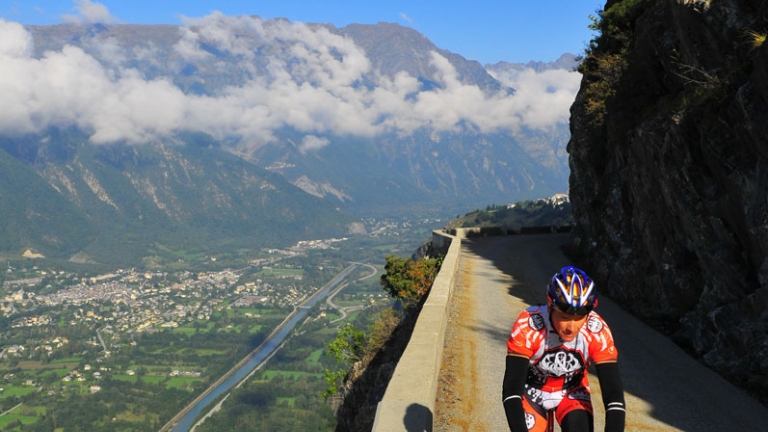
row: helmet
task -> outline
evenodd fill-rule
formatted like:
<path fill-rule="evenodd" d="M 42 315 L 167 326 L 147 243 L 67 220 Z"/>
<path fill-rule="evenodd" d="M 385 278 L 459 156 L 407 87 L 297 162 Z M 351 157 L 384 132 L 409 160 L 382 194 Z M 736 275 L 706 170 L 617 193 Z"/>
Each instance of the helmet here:
<path fill-rule="evenodd" d="M 548 286 L 547 294 L 550 304 L 564 312 L 569 314 L 580 315 L 586 315 L 597 306 L 597 291 L 593 280 L 582 270 L 572 266 L 564 267 L 553 276 Z"/>

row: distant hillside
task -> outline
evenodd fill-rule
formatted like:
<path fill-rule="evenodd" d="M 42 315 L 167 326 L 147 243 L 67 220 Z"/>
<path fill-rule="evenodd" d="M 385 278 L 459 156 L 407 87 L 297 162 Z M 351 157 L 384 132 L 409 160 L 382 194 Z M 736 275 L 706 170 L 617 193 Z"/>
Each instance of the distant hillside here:
<path fill-rule="evenodd" d="M 28 248 L 47 257 L 117 264 L 137 264 L 143 256 L 154 255 L 159 259 L 175 261 L 198 251 L 210 253 L 246 248 L 287 245 L 302 239 L 347 236 L 355 219 L 338 211 L 327 202 L 307 194 L 289 183 L 282 177 L 259 168 L 222 150 L 216 143 L 203 136 L 188 135 L 183 142 L 171 142 L 154 146 L 132 146 L 117 144 L 97 146 L 89 145 L 80 133 L 52 131 L 49 135 L 35 139 L 0 139 L 0 251 L 20 255 Z"/>
<path fill-rule="evenodd" d="M 303 151 L 289 139 L 283 142 L 266 145 L 253 152 L 249 159 L 264 165 L 267 169 L 281 174 L 310 193 L 322 189 L 320 195 L 341 202 L 341 206 L 353 213 L 373 216 L 422 211 L 431 209 L 448 214 L 505 197 L 516 199 L 534 199 L 542 196 L 550 196 L 565 189 L 559 187 L 565 173 L 560 162 L 556 168 L 544 166 L 527 151 L 508 137 L 499 135 L 450 135 L 436 143 L 422 132 L 408 137 L 387 136 L 364 140 L 352 138 L 340 138 L 324 148 L 311 152 Z M 532 132 L 529 138 L 545 146 L 552 138 Z M 324 186 L 339 191 L 336 195 Z"/>
<path fill-rule="evenodd" d="M 489 64 L 485 66 L 486 70 L 498 79 L 498 75 L 504 73 L 512 73 L 510 72 L 521 73 L 527 71 L 543 72 L 553 70 L 575 70 L 578 66 L 579 60 L 575 54 L 567 53 L 560 56 L 556 61 L 552 62 L 531 61 L 525 64 L 521 63 L 498 62 L 494 64 Z"/>
<path fill-rule="evenodd" d="M 540 227 L 544 226 L 559 227 L 569 226 L 573 224 L 573 218 L 571 212 L 571 205 L 566 195 L 557 195 L 550 198 L 525 201 L 507 205 L 489 205 L 483 210 L 475 210 L 448 222 L 444 228 L 448 229 L 478 227 L 482 228 L 493 227 L 499 227 L 509 230 L 519 230 L 524 227 Z"/>

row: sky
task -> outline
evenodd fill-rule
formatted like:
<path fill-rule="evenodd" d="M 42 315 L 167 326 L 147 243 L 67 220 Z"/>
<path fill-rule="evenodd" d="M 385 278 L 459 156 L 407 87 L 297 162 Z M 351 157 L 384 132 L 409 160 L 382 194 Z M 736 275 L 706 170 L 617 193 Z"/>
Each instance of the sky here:
<path fill-rule="evenodd" d="M 226 15 L 256 15 L 264 19 L 285 18 L 295 22 L 314 23 L 331 23 L 340 28 L 349 24 L 375 24 L 379 22 L 397 23 L 417 30 L 439 47 L 484 64 L 502 61 L 521 63 L 532 61 L 554 61 L 563 53 L 581 54 L 594 34 L 588 29 L 590 15 L 604 6 L 605 0 L 430 0 L 423 1 L 403 0 L 333 0 L 327 1 L 303 0 L 102 0 L 98 2 L 85 0 L 0 0 L 0 19 L 17 22 L 26 25 L 47 25 L 82 19 L 106 22 L 136 24 L 182 24 L 182 17 L 199 18 L 218 11 Z"/>
<path fill-rule="evenodd" d="M 516 134 L 528 128 L 548 133 L 568 122 L 569 110 L 580 85 L 579 73 L 562 69 L 540 72 L 530 69 L 493 75 L 498 81 L 516 90 L 491 93 L 459 80 L 457 72 L 447 58 L 433 50 L 424 61 L 435 69 L 440 86 L 424 90 L 418 78 L 401 71 L 394 76 L 379 75 L 364 51 L 349 38 L 304 23 L 331 23 L 339 27 L 352 23 L 394 22 L 418 30 L 439 47 L 483 63 L 553 61 L 565 52 L 580 53 L 590 37 L 585 16 L 597 9 L 584 0 L 474 1 L 471 7 L 458 7 L 459 2 L 444 1 L 429 8 L 422 2 L 388 1 L 374 7 L 363 1 L 301 2 L 291 0 L 240 2 L 216 1 L 0 0 L 0 134 L 19 135 L 41 133 L 51 127 L 76 127 L 86 132 L 92 143 L 126 142 L 131 143 L 160 142 L 182 131 L 197 131 L 242 147 L 257 147 L 274 140 L 279 129 L 290 128 L 303 134 L 301 148 L 310 152 L 331 144 L 334 136 L 370 138 L 384 134 L 408 135 L 425 130 L 437 142 L 442 134 L 461 132 Z M 181 38 L 172 48 L 172 63 L 154 46 L 125 47 L 97 35 L 82 39 L 80 47 L 66 46 L 58 52 L 36 53 L 32 36 L 24 26 L 63 23 L 178 23 Z M 172 82 L 190 64 L 225 72 L 247 70 L 249 79 L 213 94 L 202 95 L 186 93 Z M 134 66 L 137 62 L 171 67 L 169 76 L 146 76 Z M 266 57 L 253 48 L 253 43 L 280 44 L 289 48 Z M 221 63 L 211 53 L 211 47 L 230 56 L 232 63 Z M 265 20 L 277 17 L 289 18 L 267 25 Z M 269 66 L 258 70 L 256 64 L 267 59 Z M 358 85 L 373 79 L 375 87 Z"/>

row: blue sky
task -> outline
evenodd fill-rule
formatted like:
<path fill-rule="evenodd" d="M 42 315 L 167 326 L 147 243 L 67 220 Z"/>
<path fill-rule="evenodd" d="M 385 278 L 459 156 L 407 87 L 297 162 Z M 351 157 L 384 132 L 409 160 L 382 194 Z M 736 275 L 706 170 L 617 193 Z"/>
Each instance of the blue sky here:
<path fill-rule="evenodd" d="M 353 23 L 372 24 L 379 22 L 397 23 L 418 30 L 439 47 L 484 64 L 502 61 L 522 63 L 530 61 L 553 61 L 566 52 L 580 54 L 594 34 L 587 28 L 590 22 L 588 16 L 604 6 L 606 0 L 480 0 L 470 1 L 448 0 L 435 1 L 391 0 L 338 0 L 326 1 L 304 0 L 67 0 L 0 0 L 0 19 L 27 25 L 46 25 L 78 20 L 139 24 L 181 24 L 181 17 L 201 18 L 216 10 L 226 15 L 257 15 L 265 19 L 281 17 L 294 22 L 317 23 L 330 23 L 340 27 Z"/>

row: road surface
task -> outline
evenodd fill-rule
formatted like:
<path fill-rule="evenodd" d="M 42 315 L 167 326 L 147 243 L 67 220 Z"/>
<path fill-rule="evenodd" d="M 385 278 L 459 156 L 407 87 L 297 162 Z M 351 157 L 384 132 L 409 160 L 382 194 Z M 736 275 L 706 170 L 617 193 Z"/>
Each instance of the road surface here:
<path fill-rule="evenodd" d="M 512 323 L 520 311 L 528 305 L 545 302 L 545 285 L 558 268 L 570 263 L 559 248 L 569 239 L 567 234 L 523 235 L 463 240 L 458 274 L 450 314 L 433 423 L 435 432 L 476 431 L 508 431 L 500 399 L 506 352 L 505 345 Z M 768 431 L 768 408 L 702 365 L 660 334 L 619 308 L 602 296 L 596 311 L 603 316 L 611 327 L 620 353 L 619 361 L 627 405 L 627 431 Z M 596 376 L 589 375 L 596 410 L 595 431 L 602 431 L 604 414 Z"/>

